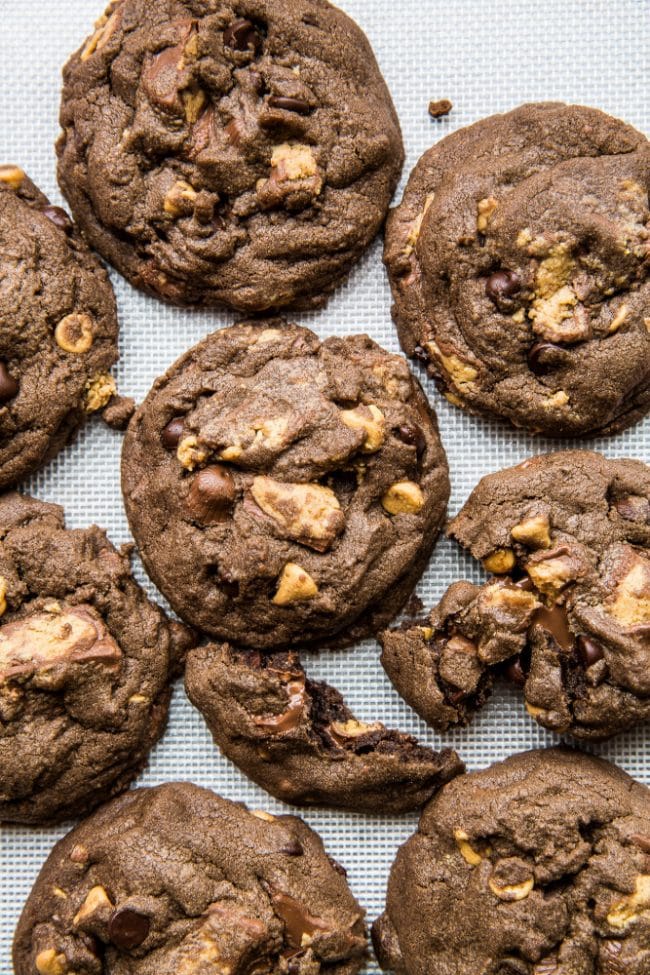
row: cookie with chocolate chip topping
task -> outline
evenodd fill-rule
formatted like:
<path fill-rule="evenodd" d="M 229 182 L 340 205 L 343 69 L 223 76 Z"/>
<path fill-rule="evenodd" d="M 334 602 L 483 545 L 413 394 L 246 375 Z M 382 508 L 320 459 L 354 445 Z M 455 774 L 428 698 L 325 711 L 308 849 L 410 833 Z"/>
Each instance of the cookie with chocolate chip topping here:
<path fill-rule="evenodd" d="M 233 803 L 190 783 L 168 783 L 154 788 L 133 790 L 105 805 L 66 836 L 54 848 L 37 879 L 17 927 L 13 955 L 16 975 L 121 972 L 136 972 L 145 975 L 270 972 L 280 975 L 354 975 L 363 967 L 368 950 L 364 913 L 349 889 L 343 869 L 327 855 L 319 836 L 297 817 L 249 811 L 242 803 Z"/>
<path fill-rule="evenodd" d="M 568 451 L 537 457 L 482 479 L 452 524 L 449 532 L 495 575 L 482 586 L 456 582 L 427 619 L 382 633 L 383 665 L 397 689 L 428 722 L 439 728 L 466 723 L 485 700 L 495 677 L 501 674 L 522 688 L 529 714 L 549 730 L 583 739 L 601 740 L 650 720 L 650 467 L 636 460 L 610 460 L 588 451 Z"/>
<path fill-rule="evenodd" d="M 389 354 L 364 335 L 320 341 L 312 331 L 277 320 L 240 324 L 214 333 L 185 354 L 155 384 L 129 426 L 123 447 L 122 482 L 127 514 L 147 571 L 181 617 L 214 636 L 256 648 L 350 644 L 387 624 L 407 599 L 426 563 L 444 517 L 449 488 L 446 462 L 433 413 L 423 392 L 401 357 Z"/>
<path fill-rule="evenodd" d="M 399 813 L 419 808 L 445 783 L 465 769 L 455 752 L 447 748 L 438 753 L 417 743 L 412 736 L 385 727 L 381 722 L 364 723 L 356 719 L 334 687 L 308 679 L 296 652 L 264 654 L 253 651 L 237 651 L 226 644 L 200 647 L 188 654 L 184 680 L 189 698 L 202 713 L 221 751 L 251 778 L 276 797 L 296 805 L 321 805 L 382 814 Z"/>
<path fill-rule="evenodd" d="M 42 465 L 60 450 L 87 415 L 105 407 L 115 392 L 115 383 L 108 371 L 118 358 L 117 343 L 118 327 L 115 300 L 109 280 L 98 259 L 92 254 L 65 211 L 51 204 L 18 166 L 0 164 L 0 398 L 0 490 L 15 483 Z"/>
<path fill-rule="evenodd" d="M 391 212 L 386 229 L 385 258 L 394 300 L 393 314 L 404 351 L 429 363 L 426 367 L 450 402 L 471 412 L 503 418 L 530 431 L 562 436 L 615 432 L 641 419 L 650 409 L 650 280 L 648 276 L 649 234 L 650 142 L 633 128 L 594 109 L 551 103 L 525 105 L 504 115 L 492 116 L 445 138 L 423 155 L 412 173 L 401 204 Z"/>
<path fill-rule="evenodd" d="M 169 621 L 160 609 L 149 601 L 133 579 L 127 557 L 116 550 L 99 528 L 65 529 L 62 508 L 12 493 L 0 497 L 0 780 L 0 821 L 45 824 L 81 814 L 127 787 L 146 763 L 148 752 L 164 730 L 168 708 L 170 679 L 192 637 L 183 625 Z"/>
<path fill-rule="evenodd" d="M 181 305 L 225 305 L 251 313 L 287 307 L 304 308 L 320 306 L 365 250 L 382 225 L 401 170 L 403 153 L 400 129 L 392 101 L 365 35 L 347 15 L 322 0 L 231 0 L 113 0 L 97 28 L 65 67 L 59 148 L 59 183 L 90 243 L 134 285 L 162 299 Z"/>
<path fill-rule="evenodd" d="M 424 810 L 417 831 L 399 850 L 390 874 L 385 909 L 373 926 L 373 942 L 381 967 L 401 975 L 583 975 L 645 975 L 650 969 L 650 791 L 615 766 L 596 758 L 566 749 L 525 752 L 447 784 Z M 417 891 L 417 911 L 412 899 Z"/>

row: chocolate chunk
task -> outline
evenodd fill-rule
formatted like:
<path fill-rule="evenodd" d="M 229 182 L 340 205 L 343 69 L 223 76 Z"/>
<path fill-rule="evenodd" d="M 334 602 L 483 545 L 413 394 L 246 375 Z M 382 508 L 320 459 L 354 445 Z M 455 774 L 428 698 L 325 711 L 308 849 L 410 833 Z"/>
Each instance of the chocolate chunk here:
<path fill-rule="evenodd" d="M 236 492 L 235 484 L 232 476 L 226 468 L 220 465 L 213 465 L 202 470 L 194 477 L 187 500 L 187 505 L 193 517 L 203 524 L 215 524 L 226 520 L 235 500 Z"/>
<path fill-rule="evenodd" d="M 239 19 L 228 26 L 224 32 L 224 44 L 233 49 L 239 51 L 244 51 L 248 50 L 258 54 L 261 49 L 263 42 L 262 36 L 253 24 L 248 19 Z"/>
<path fill-rule="evenodd" d="M 169 451 L 175 451 L 183 434 L 184 424 L 184 418 L 180 416 L 173 418 L 164 428 L 161 433 L 161 442 L 165 449 Z"/>
<path fill-rule="evenodd" d="M 516 272 L 505 269 L 494 271 L 487 279 L 485 287 L 486 295 L 493 301 L 497 303 L 502 300 L 510 298 L 517 294 L 521 288 L 521 281 Z"/>
<path fill-rule="evenodd" d="M 581 634 L 577 639 L 576 644 L 579 657 L 586 669 L 604 658 L 604 651 L 601 645 L 596 641 L 591 638 Z"/>
<path fill-rule="evenodd" d="M 71 219 L 63 208 L 54 205 L 50 205 L 43 208 L 43 214 L 53 223 L 67 234 L 71 234 L 73 229 L 73 224 Z"/>
<path fill-rule="evenodd" d="M 112 943 L 117 947 L 124 950 L 131 950 L 142 944 L 148 936 L 151 924 L 149 917 L 131 908 L 122 908 L 114 912 L 109 923 L 109 936 Z"/>
<path fill-rule="evenodd" d="M 423 454 L 426 448 L 426 439 L 422 430 L 417 424 L 406 423 L 400 426 L 396 431 L 398 437 L 405 443 L 411 446 L 415 446 L 418 458 Z"/>
<path fill-rule="evenodd" d="M 533 344 L 528 353 L 527 359 L 529 367 L 534 374 L 540 375 L 550 371 L 557 366 L 556 359 L 552 354 L 560 351 L 564 351 L 561 346 L 550 342 L 542 341 L 538 341 Z"/>
<path fill-rule="evenodd" d="M 305 101 L 298 98 L 279 96 L 270 96 L 267 103 L 269 107 L 298 113 L 305 116 L 311 112 L 311 106 Z"/>
<path fill-rule="evenodd" d="M 546 607 L 539 608 L 533 617 L 531 625 L 539 625 L 545 629 L 553 638 L 562 651 L 568 652 L 573 649 L 574 643 L 574 637 L 569 628 L 568 621 L 568 616 L 566 610 L 561 605 L 556 605 L 550 608 Z"/>
<path fill-rule="evenodd" d="M 9 372 L 7 368 L 6 363 L 0 360 L 0 405 L 8 402 L 14 398 L 18 392 L 19 388 L 19 383 Z"/>

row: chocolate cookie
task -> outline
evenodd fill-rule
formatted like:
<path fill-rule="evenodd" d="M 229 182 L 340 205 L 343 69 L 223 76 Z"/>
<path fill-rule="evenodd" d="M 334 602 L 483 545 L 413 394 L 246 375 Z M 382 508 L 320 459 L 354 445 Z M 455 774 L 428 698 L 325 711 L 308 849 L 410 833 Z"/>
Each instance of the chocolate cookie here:
<path fill-rule="evenodd" d="M 15 975 L 74 973 L 90 975 L 112 972 L 160 975 L 271 972 L 281 975 L 354 975 L 364 964 L 367 940 L 362 910 L 350 892 L 343 869 L 326 855 L 321 839 L 299 818 L 254 812 L 189 783 L 175 783 L 129 792 L 101 808 L 55 846 L 37 880 L 20 919 L 14 942 Z"/>
<path fill-rule="evenodd" d="M 404 161 L 400 130 L 390 96 L 364 33 L 341 11 L 321 0 L 119 0 L 111 4 L 92 35 L 65 67 L 61 115 L 62 135 L 58 144 L 60 184 L 78 221 L 97 250 L 137 287 L 177 304 L 212 305 L 223 303 L 250 312 L 290 306 L 317 307 L 349 271 L 381 227 Z"/>
<path fill-rule="evenodd" d="M 388 354 L 365 335 L 320 341 L 312 331 L 276 320 L 239 324 L 210 335 L 184 355 L 156 383 L 129 425 L 123 448 L 123 490 L 128 517 L 148 572 L 180 616 L 215 636 L 260 649 L 296 645 L 352 642 L 386 625 L 404 603 L 425 566 L 443 518 L 449 490 L 446 462 L 434 416 L 423 392 L 401 357 Z"/>
<path fill-rule="evenodd" d="M 495 673 L 502 673 L 523 688 L 528 712 L 547 729 L 585 739 L 603 739 L 650 719 L 650 467 L 637 460 L 609 460 L 590 451 L 574 451 L 543 455 L 483 479 L 451 524 L 449 533 L 497 576 L 480 587 L 461 582 L 452 586 L 426 622 L 382 634 L 384 666 L 397 688 L 425 719 L 438 728 L 465 722 L 484 701 Z"/>
<path fill-rule="evenodd" d="M 417 831 L 398 852 L 389 880 L 385 913 L 373 925 L 373 941 L 381 966 L 399 975 L 533 975 L 645 975 L 650 969 L 650 792 L 612 764 L 580 753 L 561 749 L 522 753 L 480 772 L 454 779 L 424 810 Z"/>
<path fill-rule="evenodd" d="M 105 407 L 115 392 L 115 383 L 107 371 L 117 359 L 117 323 L 115 299 L 105 270 L 88 248 L 65 211 L 52 205 L 17 166 L 0 165 L 0 488 L 5 488 L 27 475 L 58 453 L 87 414 Z"/>
<path fill-rule="evenodd" d="M 189 632 L 180 624 L 170 623 L 133 580 L 126 555 L 118 553 L 99 528 L 65 530 L 62 508 L 13 493 L 0 497 L 0 781 L 0 821 L 44 824 L 82 813 L 125 788 L 146 763 L 148 752 L 164 731 L 168 709 L 170 673 L 189 644 Z"/>
<path fill-rule="evenodd" d="M 640 419 L 650 408 L 650 282 L 648 276 L 650 144 L 638 131 L 596 110 L 554 103 L 525 105 L 507 114 L 487 118 L 440 141 L 420 159 L 409 180 L 402 203 L 391 214 L 387 225 L 385 257 L 395 304 L 393 311 L 402 345 L 407 353 L 425 360 L 443 393 L 453 404 L 473 412 L 501 417 L 529 430 L 557 436 L 615 432 Z"/>
<path fill-rule="evenodd" d="M 322 805 L 374 813 L 400 813 L 421 807 L 445 783 L 465 769 L 455 752 L 445 748 L 439 753 L 419 745 L 413 737 L 387 728 L 380 722 L 366 724 L 355 719 L 339 692 L 325 683 L 308 680 L 296 653 L 261 654 L 255 651 L 236 651 L 227 645 L 199 647 L 188 655 L 185 676 L 187 695 L 204 716 L 220 750 L 257 783 L 277 798 L 298 805 Z"/>

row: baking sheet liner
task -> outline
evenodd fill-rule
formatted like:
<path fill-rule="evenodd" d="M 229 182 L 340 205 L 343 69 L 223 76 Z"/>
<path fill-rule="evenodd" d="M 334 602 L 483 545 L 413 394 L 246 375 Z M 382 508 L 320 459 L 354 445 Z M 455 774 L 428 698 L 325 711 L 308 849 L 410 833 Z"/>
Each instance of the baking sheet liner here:
<path fill-rule="evenodd" d="M 424 149 L 456 128 L 530 100 L 566 100 L 599 107 L 650 133 L 650 3 L 646 0 L 555 0 L 515 2 L 508 0 L 342 0 L 341 5 L 367 32 L 396 103 L 408 156 L 398 198 L 411 168 Z M 55 179 L 54 141 L 57 135 L 61 67 L 102 12 L 102 0 L 24 0 L 19 4 L 0 0 L 0 161 L 20 164 L 55 203 L 62 203 Z M 557 742 L 528 718 L 517 695 L 505 689 L 497 692 L 470 728 L 439 736 L 427 728 L 393 690 L 378 663 L 378 644 L 369 641 L 350 650 L 305 656 L 307 671 L 338 686 L 361 720 L 378 720 L 415 734 L 428 744 L 456 746 L 470 769 L 479 769 L 515 751 Z M 38 497 L 64 504 L 69 526 L 102 525 L 116 545 L 130 539 L 119 490 L 120 435 L 92 421 L 73 444 L 24 486 Z M 234 321 L 231 313 L 192 313 L 171 308 L 141 295 L 112 271 L 121 318 L 121 358 L 116 373 L 121 392 L 141 399 L 156 376 L 206 333 Z M 168 730 L 138 783 L 147 785 L 187 778 L 256 807 L 285 812 L 288 808 L 265 794 L 216 751 L 200 715 L 191 707 L 179 685 L 175 691 Z M 330 853 L 346 866 L 351 886 L 372 920 L 382 910 L 387 873 L 397 848 L 412 832 L 417 816 L 385 817 L 310 810 L 301 814 L 323 837 Z M 446 403 L 427 380 L 424 385 L 437 410 L 451 469 L 450 515 L 457 511 L 480 476 L 563 444 L 514 432 L 504 425 L 467 416 Z M 399 351 L 390 316 L 390 298 L 378 240 L 323 312 L 293 316 L 323 336 L 366 331 L 387 349 Z M 63 826 L 45 829 L 3 827 L 0 832 L 0 974 L 11 973 L 11 938 L 21 907 L 51 846 L 67 829 Z M 479 571 L 456 545 L 441 539 L 417 591 L 428 607 L 457 578 L 479 578 Z M 594 749 L 650 786 L 649 726 Z M 628 455 L 650 461 L 650 420 L 615 437 L 581 442 L 614 457 Z M 450 116 L 434 122 L 427 114 L 428 101 L 448 97 L 455 105 Z M 156 595 L 137 562 L 137 577 Z M 371 962 L 366 972 L 379 971 Z"/>

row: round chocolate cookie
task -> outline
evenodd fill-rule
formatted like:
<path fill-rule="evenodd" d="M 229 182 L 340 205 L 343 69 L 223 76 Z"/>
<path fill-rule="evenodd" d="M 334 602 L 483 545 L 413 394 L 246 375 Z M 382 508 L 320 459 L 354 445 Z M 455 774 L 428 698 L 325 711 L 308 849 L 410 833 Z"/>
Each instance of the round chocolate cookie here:
<path fill-rule="evenodd" d="M 573 975 L 646 975 L 650 968 L 650 792 L 612 764 L 580 753 L 561 749 L 522 753 L 487 769 L 454 780 L 425 808 L 416 833 L 401 847 L 391 871 L 385 911 L 373 926 L 373 941 L 381 966 L 399 975 Z"/>
<path fill-rule="evenodd" d="M 365 723 L 355 719 L 339 692 L 325 683 L 308 680 L 296 653 L 261 654 L 255 651 L 237 651 L 226 645 L 200 647 L 188 654 L 185 675 L 186 690 L 192 702 L 202 712 L 220 750 L 257 783 L 281 800 L 300 805 L 322 805 L 380 814 L 400 813 L 421 807 L 446 782 L 465 770 L 457 754 L 447 747 L 439 753 L 421 745 L 410 735 L 388 729 L 380 722 Z"/>
<path fill-rule="evenodd" d="M 205 975 L 209 973 L 276 973 L 280 975 L 355 975 L 364 964 L 367 948 L 364 913 L 350 892 L 343 868 L 326 855 L 321 839 L 300 818 L 248 811 L 242 803 L 232 803 L 190 783 L 173 783 L 129 792 L 101 808 L 55 846 L 36 881 L 17 928 L 14 944 L 15 975 L 134 973 L 141 975 Z"/>
<path fill-rule="evenodd" d="M 58 144 L 60 185 L 91 244 L 136 286 L 171 302 L 190 305 L 225 305 L 251 312 L 289 306 L 306 308 L 319 305 L 349 271 L 381 227 L 403 164 L 400 124 L 366 36 L 343 12 L 319 0 L 118 0 L 110 5 L 96 30 L 65 67 L 61 115 L 62 135 Z"/>
<path fill-rule="evenodd" d="M 480 587 L 465 583 L 453 584 L 427 620 L 382 634 L 384 666 L 399 690 L 424 718 L 439 728 L 467 721 L 473 711 L 483 703 L 495 674 L 503 674 L 522 688 L 529 713 L 547 729 L 585 739 L 604 739 L 650 719 L 650 467 L 637 460 L 608 460 L 593 452 L 574 451 L 543 455 L 482 479 L 448 531 L 496 576 Z"/>
<path fill-rule="evenodd" d="M 524 105 L 508 114 L 490 117 L 443 139 L 421 158 L 410 177 L 402 203 L 391 213 L 386 230 L 385 257 L 395 304 L 393 311 L 403 349 L 425 361 L 443 393 L 454 404 L 471 412 L 499 416 L 531 431 L 557 436 L 615 432 L 640 419 L 650 408 L 650 323 L 649 236 L 650 142 L 631 127 L 594 109 L 553 103 Z"/>
<path fill-rule="evenodd" d="M 61 449 L 87 413 L 104 408 L 115 393 L 115 383 L 107 371 L 118 358 L 116 305 L 110 282 L 98 259 L 91 253 L 65 211 L 52 205 L 17 166 L 0 165 L 0 420 L 0 489 L 9 486 L 39 467 Z"/>
<path fill-rule="evenodd" d="M 146 763 L 148 752 L 163 732 L 167 717 L 170 674 L 190 642 L 190 634 L 181 624 L 169 622 L 133 580 L 127 556 L 116 551 L 99 528 L 65 530 L 62 508 L 13 493 L 0 497 L 0 781 L 0 821 L 44 824 L 80 814 L 125 788 Z"/>
<path fill-rule="evenodd" d="M 212 334 L 181 357 L 154 386 L 129 425 L 123 448 L 122 479 L 127 514 L 148 572 L 180 616 L 215 636 L 257 648 L 350 643 L 384 626 L 402 607 L 424 568 L 443 520 L 449 491 L 447 467 L 434 416 L 422 390 L 401 357 L 389 354 L 364 335 L 320 341 L 312 331 L 277 320 L 237 325 Z"/>

